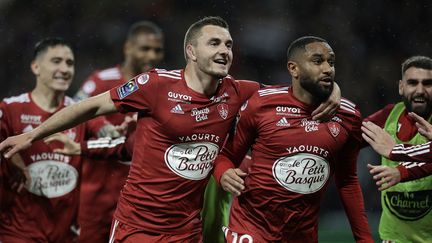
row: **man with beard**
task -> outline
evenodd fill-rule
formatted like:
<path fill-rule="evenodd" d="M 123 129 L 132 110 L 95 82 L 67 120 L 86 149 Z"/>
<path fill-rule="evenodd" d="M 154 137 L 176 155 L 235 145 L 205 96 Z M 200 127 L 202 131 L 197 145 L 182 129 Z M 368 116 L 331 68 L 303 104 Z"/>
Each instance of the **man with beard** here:
<path fill-rule="evenodd" d="M 421 135 L 417 130 L 416 121 L 419 121 L 420 132 L 427 136 L 425 128 L 426 120 L 431 121 L 432 105 L 432 59 L 424 56 L 412 56 L 402 63 L 402 78 L 399 82 L 399 92 L 404 102 L 389 105 L 365 119 L 363 130 L 363 136 L 366 141 L 383 156 L 381 162 L 384 167 L 376 167 L 369 165 L 371 173 L 375 174 L 374 179 L 380 180 L 376 183 L 382 191 L 381 198 L 383 211 L 381 217 L 379 229 L 380 236 L 383 240 L 395 242 L 432 242 L 432 234 L 430 230 L 432 226 L 432 204 L 428 202 L 432 196 L 432 176 L 423 177 L 432 173 L 430 164 L 412 162 L 421 159 L 421 156 L 430 152 L 430 144 L 420 145 L 427 142 L 427 138 Z M 388 137 L 381 128 L 391 136 L 397 144 L 408 144 L 419 145 L 407 149 L 405 145 L 398 145 L 392 150 L 394 142 L 389 150 L 379 146 L 379 140 L 389 141 Z M 422 177 L 422 179 L 403 183 L 395 184 L 400 181 L 406 181 Z M 401 164 L 397 160 L 407 161 Z"/>
<path fill-rule="evenodd" d="M 79 243 L 89 243 L 108 242 L 111 223 L 120 193 L 120 191 L 123 186 L 128 175 L 130 163 L 130 156 L 125 156 L 125 158 L 116 158 L 95 160 L 84 156 L 83 171 L 83 175 L 80 194 L 80 201 L 79 220 L 80 230 Z M 83 83 L 82 87 L 76 95 L 76 99 L 80 100 L 100 94 L 122 84 L 140 74 L 148 71 L 161 63 L 164 57 L 164 35 L 161 29 L 154 23 L 147 21 L 141 21 L 132 25 L 129 30 L 123 48 L 124 60 L 122 64 L 102 70 L 96 71 Z M 133 113 L 121 114 L 123 113 L 116 113 L 105 116 L 113 125 L 120 126 L 128 116 L 133 116 Z M 96 146 L 102 148 L 105 146 L 114 146 L 119 143 L 125 141 L 124 136 L 111 141 L 107 138 L 101 139 Z"/>
<path fill-rule="evenodd" d="M 356 162 L 361 140 L 360 123 L 360 114 L 352 102 L 342 99 L 340 108 L 330 121 L 320 122 L 311 120 L 311 112 L 319 103 L 328 98 L 333 88 L 335 72 L 335 54 L 325 39 L 306 35 L 292 42 L 287 51 L 288 62 L 287 67 L 292 77 L 292 86 L 260 89 L 241 107 L 234 135 L 230 137 L 220 156 L 216 159 L 214 174 L 224 189 L 237 195 L 231 208 L 229 227 L 224 229 L 227 242 L 318 242 L 318 219 L 320 202 L 331 176 L 335 174 L 336 184 L 351 226 L 354 237 L 357 242 L 373 242 L 364 208 L 362 193 L 356 173 Z M 252 160 L 248 174 L 237 168 L 250 147 Z"/>

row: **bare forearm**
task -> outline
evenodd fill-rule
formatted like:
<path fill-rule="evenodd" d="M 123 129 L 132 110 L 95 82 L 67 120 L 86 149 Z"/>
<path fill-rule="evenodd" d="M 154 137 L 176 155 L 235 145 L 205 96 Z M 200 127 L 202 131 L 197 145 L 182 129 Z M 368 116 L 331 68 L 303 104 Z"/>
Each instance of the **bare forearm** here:
<path fill-rule="evenodd" d="M 115 112 L 116 109 L 110 97 L 109 93 L 103 93 L 103 94 L 84 100 L 80 102 L 67 107 L 63 109 L 56 113 L 35 129 L 31 132 L 32 134 L 33 140 L 41 139 L 50 135 L 64 130 L 75 126 L 97 116 Z"/>

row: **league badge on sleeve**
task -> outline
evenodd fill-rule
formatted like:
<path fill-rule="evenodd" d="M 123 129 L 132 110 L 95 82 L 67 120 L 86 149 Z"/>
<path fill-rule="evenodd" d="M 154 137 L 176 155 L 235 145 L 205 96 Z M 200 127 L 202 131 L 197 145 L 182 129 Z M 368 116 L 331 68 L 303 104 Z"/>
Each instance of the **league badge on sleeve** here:
<path fill-rule="evenodd" d="M 135 79 L 131 79 L 131 80 L 121 86 L 117 88 L 117 93 L 119 97 L 119 99 L 122 99 L 126 97 L 139 89 L 138 85 Z"/>

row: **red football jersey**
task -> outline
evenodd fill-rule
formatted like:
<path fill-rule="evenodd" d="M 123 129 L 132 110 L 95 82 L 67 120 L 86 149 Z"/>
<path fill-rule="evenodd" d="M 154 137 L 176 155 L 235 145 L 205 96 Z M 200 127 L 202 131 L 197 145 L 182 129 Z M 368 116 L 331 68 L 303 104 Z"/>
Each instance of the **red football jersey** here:
<path fill-rule="evenodd" d="M 214 159 L 218 154 L 240 106 L 255 91 L 260 87 L 258 83 L 246 81 L 236 81 L 230 76 L 221 79 L 217 90 L 214 96 L 208 97 L 194 91 L 187 86 L 182 70 L 167 71 L 157 69 L 136 77 L 120 87 L 110 90 L 111 98 L 120 111 L 130 111 L 139 112 L 131 169 L 126 183 L 122 191 L 115 215 L 116 219 L 131 226 L 150 233 L 169 233 L 174 234 L 201 231 L 200 211 L 203 203 L 203 193 L 213 166 Z"/>
<path fill-rule="evenodd" d="M 315 107 L 306 105 L 295 98 L 290 87 L 278 87 L 259 90 L 242 106 L 234 135 L 227 143 L 222 153 L 216 161 L 215 175 L 218 181 L 231 161 L 238 167 L 250 147 L 252 151 L 252 159 L 245 182 L 246 189 L 241 196 L 235 198 L 231 210 L 229 227 L 236 235 L 229 235 L 227 239 L 235 238 L 237 234 L 243 238 L 252 238 L 254 242 L 317 242 L 317 233 L 320 202 L 331 177 L 335 175 L 336 184 L 356 239 L 372 239 L 364 210 L 363 199 L 356 172 L 356 161 L 359 150 L 361 134 L 360 130 L 361 120 L 360 114 L 353 103 L 344 99 L 338 112 L 329 122 L 312 121 L 311 113 Z"/>
<path fill-rule="evenodd" d="M 105 237 L 102 241 L 107 241 L 109 236 L 109 232 L 113 216 L 121 190 L 127 177 L 129 170 L 130 161 L 126 160 L 112 159 L 105 159 L 95 160 L 84 156 L 81 190 L 81 197 L 79 213 L 79 223 L 82 228 L 80 238 L 80 242 L 94 242 L 97 234 L 98 240 L 101 236 Z M 119 66 L 114 67 L 95 72 L 85 81 L 75 97 L 80 100 L 100 94 L 124 83 L 126 83 L 120 71 Z M 104 116 L 112 125 L 120 125 L 124 120 L 127 114 L 117 113 Z"/>
<path fill-rule="evenodd" d="M 15 235 L 19 235 L 43 242 L 70 242 L 75 235 L 70 228 L 76 223 L 79 199 L 79 187 L 81 168 L 81 161 L 79 156 L 68 156 L 52 152 L 56 148 L 61 148 L 63 144 L 56 142 L 47 144 L 43 141 L 35 141 L 31 147 L 20 154 L 28 169 L 31 177 L 31 185 L 19 195 L 8 189 L 11 185 L 4 185 L 7 194 L 2 199 L 3 208 L 0 213 L 0 238 L 8 232 Z M 0 103 L 1 141 L 8 137 L 31 131 L 55 113 L 46 112 L 37 106 L 32 99 L 30 92 L 21 95 L 5 99 Z M 86 125 L 84 124 L 64 131 L 70 138 L 78 142 L 84 138 Z M 5 178 L 12 178 L 15 172 L 8 161 L 2 161 L 1 166 L 1 172 Z M 72 103 L 72 98 L 66 97 L 58 110 Z M 97 133 L 103 122 L 92 127 L 92 133 Z"/>

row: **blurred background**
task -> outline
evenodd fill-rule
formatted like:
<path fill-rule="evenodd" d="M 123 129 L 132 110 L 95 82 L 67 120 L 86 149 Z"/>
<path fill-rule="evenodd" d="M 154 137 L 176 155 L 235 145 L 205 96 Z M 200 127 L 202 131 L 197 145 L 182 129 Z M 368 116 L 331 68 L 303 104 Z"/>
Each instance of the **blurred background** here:
<path fill-rule="evenodd" d="M 385 105 L 399 101 L 397 84 L 401 76 L 400 65 L 409 56 L 418 54 L 432 56 L 432 17 L 432 1 L 375 1 L 371 0 L 355 1 L 340 0 L 302 1 L 283 0 L 245 1 L 163 0 L 159 1 L 131 0 L 116 1 L 52 0 L 37 1 L 33 0 L 0 0 L 0 67 L 0 99 L 29 91 L 34 87 L 35 81 L 29 69 L 34 43 L 47 36 L 61 36 L 72 42 L 75 48 L 76 72 L 74 83 L 67 94 L 73 96 L 85 78 L 94 70 L 110 67 L 122 61 L 122 48 L 127 30 L 132 23 L 141 20 L 152 20 L 165 31 L 166 58 L 160 68 L 175 69 L 184 67 L 183 47 L 183 37 L 190 24 L 205 16 L 219 15 L 228 21 L 234 42 L 234 60 L 230 74 L 239 79 L 251 79 L 267 84 L 289 83 L 290 78 L 286 69 L 286 49 L 291 41 L 303 35 L 316 35 L 328 40 L 336 54 L 336 78 L 342 90 L 343 96 L 353 101 L 359 106 L 363 116 L 368 116 Z M 353 242 L 349 225 L 333 186 L 331 186 L 323 202 L 320 224 L 320 242 Z M 376 235 L 380 211 L 379 194 L 366 168 L 366 163 L 379 163 L 378 157 L 369 149 L 363 149 L 359 158 L 358 171 L 364 192 L 366 207 L 372 229 Z"/>

